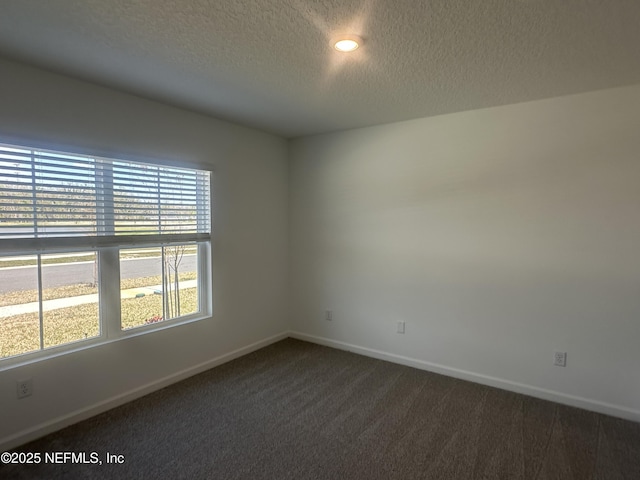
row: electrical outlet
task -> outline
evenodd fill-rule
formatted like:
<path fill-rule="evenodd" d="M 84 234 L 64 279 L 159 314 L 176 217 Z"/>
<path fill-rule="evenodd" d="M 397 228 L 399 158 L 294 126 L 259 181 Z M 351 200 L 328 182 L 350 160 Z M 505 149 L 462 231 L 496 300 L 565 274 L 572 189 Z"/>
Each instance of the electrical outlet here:
<path fill-rule="evenodd" d="M 556 351 L 554 354 L 554 365 L 557 366 L 566 367 L 567 356 L 567 352 L 560 352 Z"/>
<path fill-rule="evenodd" d="M 27 397 L 33 395 L 33 378 L 28 378 L 30 379 L 22 380 L 17 382 L 17 398 L 19 399 Z"/>
<path fill-rule="evenodd" d="M 397 324 L 397 333 L 402 334 L 406 333 L 405 332 L 405 322 L 403 321 L 398 321 Z"/>
<path fill-rule="evenodd" d="M 332 321 L 332 311 L 330 310 L 326 310 L 325 313 L 325 320 L 330 321 Z"/>

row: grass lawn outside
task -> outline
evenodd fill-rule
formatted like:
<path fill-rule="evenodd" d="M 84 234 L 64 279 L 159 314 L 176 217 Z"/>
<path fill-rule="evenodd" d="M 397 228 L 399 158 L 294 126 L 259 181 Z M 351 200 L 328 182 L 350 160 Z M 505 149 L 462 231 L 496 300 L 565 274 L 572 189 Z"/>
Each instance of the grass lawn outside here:
<path fill-rule="evenodd" d="M 50 347 L 99 336 L 98 303 L 92 303 L 67 307 L 43 312 L 43 332 L 44 348 Z M 0 318 L 0 358 L 12 356 L 39 350 L 40 344 L 39 317 L 38 313 L 29 313 Z M 123 299 L 121 305 L 121 323 L 124 330 L 162 321 L 162 295 L 145 295 L 144 297 Z M 97 293 L 97 288 L 86 285 L 69 286 L 43 290 L 43 300 L 49 300 Z M 22 291 L 0 295 L 0 306 L 15 305 L 38 301 L 37 291 Z M 180 289 L 180 304 L 181 316 L 197 311 L 197 288 Z M 161 276 L 121 280 L 121 290 L 162 284 Z M 196 272 L 187 272 L 180 275 L 180 280 L 192 280 L 196 278 Z"/>
<path fill-rule="evenodd" d="M 85 284 L 81 284 L 47 289 L 43 289 L 43 301 L 98 293 L 97 287 Z M 25 304 L 38 301 L 38 290 L 23 290 L 25 291 L 9 292 L 4 294 L 0 294 L 0 307 L 4 306 Z M 161 276 L 152 276 L 127 279 L 121 279 L 121 290 L 157 285 L 163 284 Z M 186 272 L 179 275 L 180 281 L 193 280 L 197 278 L 197 272 Z"/>

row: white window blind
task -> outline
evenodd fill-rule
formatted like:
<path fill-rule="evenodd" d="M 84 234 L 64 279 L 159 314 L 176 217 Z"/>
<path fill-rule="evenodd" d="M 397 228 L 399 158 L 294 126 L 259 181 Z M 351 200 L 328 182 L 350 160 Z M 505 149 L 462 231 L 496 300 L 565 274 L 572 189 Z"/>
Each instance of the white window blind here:
<path fill-rule="evenodd" d="M 0 246 L 10 250 L 41 249 L 48 247 L 98 246 L 209 240 L 211 231 L 210 212 L 210 172 L 198 170 L 72 154 L 47 150 L 0 144 Z"/>

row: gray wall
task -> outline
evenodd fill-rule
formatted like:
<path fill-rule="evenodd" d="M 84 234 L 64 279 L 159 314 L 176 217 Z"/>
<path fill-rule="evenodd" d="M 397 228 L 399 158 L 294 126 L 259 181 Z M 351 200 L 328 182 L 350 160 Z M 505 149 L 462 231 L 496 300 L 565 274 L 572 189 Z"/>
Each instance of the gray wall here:
<path fill-rule="evenodd" d="M 38 432 L 48 425 L 61 425 L 69 415 L 94 412 L 144 386 L 156 384 L 179 372 L 191 369 L 233 351 L 288 331 L 287 290 L 288 235 L 287 227 L 288 177 L 286 140 L 266 134 L 11 62 L 0 60 L 0 135 L 3 140 L 29 140 L 121 157 L 147 158 L 206 166 L 214 170 L 213 199 L 213 292 L 214 314 L 211 318 L 24 365 L 18 368 L 0 369 L 0 444 L 16 436 L 25 439 L 33 428 Z M 34 378 L 34 396 L 21 400 L 16 400 L 16 380 Z"/>
<path fill-rule="evenodd" d="M 457 376 L 640 420 L 640 130 L 640 85 L 554 99 L 435 117 L 294 140 L 290 149 L 290 212 L 292 327 L 301 337 Z M 552 366 L 554 350 L 568 351 L 568 367 Z M 396 334 L 396 321 L 406 321 L 406 335 Z M 333 322 L 323 320 L 326 309 L 333 310 Z"/>

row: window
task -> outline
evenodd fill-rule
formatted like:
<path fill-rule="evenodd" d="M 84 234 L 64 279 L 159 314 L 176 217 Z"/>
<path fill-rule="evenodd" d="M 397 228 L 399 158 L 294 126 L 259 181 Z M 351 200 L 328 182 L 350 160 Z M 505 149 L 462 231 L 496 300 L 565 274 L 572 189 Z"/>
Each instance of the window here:
<path fill-rule="evenodd" d="M 21 355 L 69 349 L 81 342 L 85 345 L 155 329 L 164 324 L 203 318 L 211 314 L 209 279 L 211 230 L 210 213 L 210 172 L 199 170 L 67 153 L 12 145 L 0 144 L 0 360 Z"/>

